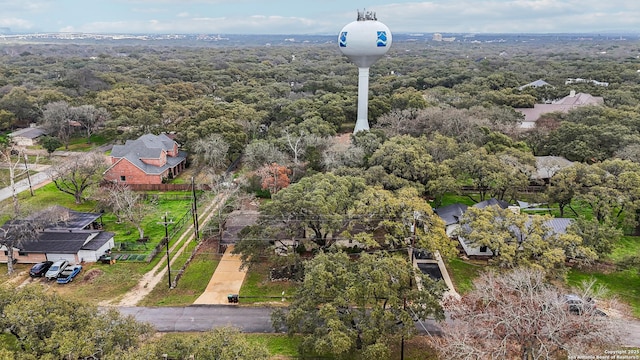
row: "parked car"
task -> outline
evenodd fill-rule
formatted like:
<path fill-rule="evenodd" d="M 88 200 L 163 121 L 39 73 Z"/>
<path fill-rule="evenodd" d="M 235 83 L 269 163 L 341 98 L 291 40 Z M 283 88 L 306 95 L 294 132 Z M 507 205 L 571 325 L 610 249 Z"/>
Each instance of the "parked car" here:
<path fill-rule="evenodd" d="M 70 264 L 67 260 L 59 260 L 55 262 L 54 262 L 45 274 L 45 277 L 49 280 L 51 280 L 57 278 L 60 273 Z"/>
<path fill-rule="evenodd" d="M 53 262 L 51 261 L 46 261 L 35 264 L 31 267 L 29 274 L 32 277 L 41 277 L 45 275 L 45 274 L 49 269 L 52 266 Z"/>
<path fill-rule="evenodd" d="M 61 284 L 65 284 L 71 282 L 76 275 L 81 271 L 82 267 L 81 265 L 69 265 L 61 272 L 60 273 L 57 278 L 57 283 Z"/>
<path fill-rule="evenodd" d="M 578 315 L 587 314 L 591 313 L 600 316 L 607 316 L 607 314 L 601 310 L 596 308 L 596 303 L 593 299 L 589 298 L 585 299 L 577 295 L 573 294 L 564 295 L 564 300 L 567 305 L 569 311 L 574 314 Z"/>

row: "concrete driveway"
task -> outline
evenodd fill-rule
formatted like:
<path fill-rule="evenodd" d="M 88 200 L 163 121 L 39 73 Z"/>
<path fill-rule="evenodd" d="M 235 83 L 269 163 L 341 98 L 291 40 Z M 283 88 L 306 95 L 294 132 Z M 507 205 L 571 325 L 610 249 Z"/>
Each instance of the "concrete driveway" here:
<path fill-rule="evenodd" d="M 203 305 L 228 304 L 228 300 L 227 296 L 230 294 L 239 294 L 240 289 L 246 275 L 246 270 L 242 270 L 240 256 L 231 254 L 234 247 L 233 245 L 229 245 L 226 250 L 215 271 L 207 287 L 202 295 L 195 300 L 194 305 Z"/>

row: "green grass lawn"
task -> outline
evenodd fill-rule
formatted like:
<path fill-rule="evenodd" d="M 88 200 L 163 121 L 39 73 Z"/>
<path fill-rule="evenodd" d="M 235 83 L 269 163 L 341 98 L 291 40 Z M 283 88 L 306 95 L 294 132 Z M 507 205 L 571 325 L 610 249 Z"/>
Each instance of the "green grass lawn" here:
<path fill-rule="evenodd" d="M 283 292 L 285 293 L 285 297 L 289 297 L 293 295 L 297 287 L 294 282 L 284 281 L 273 282 L 268 280 L 269 272 L 269 268 L 268 264 L 262 263 L 256 263 L 251 266 L 244 281 L 239 294 L 240 302 L 244 304 L 248 303 L 271 302 L 281 302 Z"/>
<path fill-rule="evenodd" d="M 618 271 L 607 274 L 584 271 L 573 269 L 568 274 L 567 282 L 569 286 L 575 287 L 579 286 L 584 280 L 596 279 L 598 284 L 606 286 L 609 290 L 611 295 L 617 296 L 622 301 L 629 304 L 635 317 L 640 318 L 640 275 L 637 270 Z"/>
<path fill-rule="evenodd" d="M 455 258 L 450 260 L 446 265 L 448 271 L 456 290 L 460 294 L 464 294 L 473 289 L 473 280 L 484 270 L 483 266 L 478 265 Z"/>
<path fill-rule="evenodd" d="M 29 209 L 35 210 L 40 210 L 52 205 L 59 205 L 79 211 L 93 211 L 96 206 L 96 201 L 86 201 L 82 204 L 75 204 L 75 200 L 73 196 L 62 192 L 57 189 L 53 183 L 50 183 L 38 189 L 36 189 L 33 196 L 27 191 L 20 193 L 19 198 L 23 207 Z"/>
<path fill-rule="evenodd" d="M 190 210 L 191 201 L 186 199 L 176 200 L 170 199 L 172 195 L 191 195 L 187 192 L 170 192 L 165 196 L 161 196 L 151 204 L 151 211 L 142 223 L 145 231 L 145 237 L 149 237 L 149 241 L 146 245 L 141 245 L 141 251 L 151 250 L 165 235 L 164 225 L 160 224 L 166 211 L 169 215 L 168 219 L 176 222 Z M 50 183 L 41 188 L 35 190 L 35 196 L 31 197 L 28 191 L 19 194 L 22 206 L 33 211 L 39 210 L 51 205 L 57 204 L 77 211 L 88 212 L 97 211 L 97 201 L 88 200 L 81 204 L 75 204 L 74 197 L 58 190 L 54 184 Z M 105 213 L 102 218 L 104 230 L 116 233 L 116 242 L 130 242 L 135 243 L 139 236 L 136 228 L 127 222 L 117 223 L 115 215 L 110 213 Z M 171 232 L 172 225 L 168 228 Z M 8 198 L 5 202 L 11 201 Z"/>
<path fill-rule="evenodd" d="M 623 259 L 628 256 L 639 255 L 640 253 L 640 236 L 623 236 L 618 242 L 609 257 L 609 258 L 615 262 L 617 262 Z"/>
<path fill-rule="evenodd" d="M 271 356 L 278 356 L 283 357 L 296 358 L 300 356 L 298 349 L 302 340 L 302 336 L 290 336 L 283 334 L 247 334 L 247 339 L 250 343 L 261 344 L 267 347 Z"/>
<path fill-rule="evenodd" d="M 82 137 L 76 137 L 70 140 L 68 150 L 67 150 L 62 146 L 56 150 L 75 151 L 90 151 L 100 146 L 105 144 L 111 140 L 102 135 L 98 134 L 95 134 L 90 137 L 91 142 L 87 144 L 87 140 L 86 136 Z"/>
<path fill-rule="evenodd" d="M 442 207 L 453 204 L 460 203 L 465 204 L 469 206 L 471 206 L 476 203 L 475 202 L 471 200 L 468 196 L 451 194 L 446 194 L 445 196 L 444 194 L 442 201 L 442 205 L 439 207 Z"/>
<path fill-rule="evenodd" d="M 196 255 L 185 271 L 174 289 L 168 289 L 168 277 L 166 274 L 162 281 L 153 290 L 140 304 L 142 306 L 184 306 L 191 305 L 204 291 L 219 262 L 219 256 L 215 255 L 208 251 L 204 251 Z M 175 277 L 176 272 L 182 267 L 190 255 L 196 242 L 191 242 L 188 247 L 172 265 L 172 282 Z"/>

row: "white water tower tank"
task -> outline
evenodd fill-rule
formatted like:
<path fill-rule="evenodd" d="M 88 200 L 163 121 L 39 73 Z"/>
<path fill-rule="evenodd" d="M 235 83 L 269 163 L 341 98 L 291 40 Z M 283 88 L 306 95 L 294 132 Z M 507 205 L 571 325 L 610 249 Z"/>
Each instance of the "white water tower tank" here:
<path fill-rule="evenodd" d="M 369 130 L 368 115 L 368 98 L 369 76 L 369 67 L 376 61 L 387 53 L 392 43 L 392 35 L 388 27 L 377 20 L 374 12 L 362 12 L 358 11 L 358 15 L 357 20 L 346 25 L 339 34 L 338 40 L 340 51 L 359 67 L 358 96 L 358 105 L 357 118 L 354 133 L 363 130 Z"/>

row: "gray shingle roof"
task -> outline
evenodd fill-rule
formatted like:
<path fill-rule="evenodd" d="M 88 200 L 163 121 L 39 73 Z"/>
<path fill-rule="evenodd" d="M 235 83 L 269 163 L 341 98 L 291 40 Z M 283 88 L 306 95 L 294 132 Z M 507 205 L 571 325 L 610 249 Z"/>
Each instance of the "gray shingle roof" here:
<path fill-rule="evenodd" d="M 522 113 L 525 117 L 524 122 L 533 122 L 539 119 L 543 114 L 557 112 L 566 113 L 580 106 L 593 105 L 600 105 L 604 103 L 603 97 L 595 97 L 589 94 L 581 93 L 576 93 L 565 97 L 550 104 L 534 104 L 534 108 L 516 108 L 515 110 Z"/>
<path fill-rule="evenodd" d="M 13 132 L 8 135 L 10 137 L 21 137 L 30 139 L 34 139 L 45 134 L 46 134 L 45 130 L 41 128 L 36 127 L 34 128 L 26 128 L 17 130 Z"/>
<path fill-rule="evenodd" d="M 492 198 L 475 204 L 472 206 L 474 207 L 482 209 L 489 206 L 493 206 L 496 205 L 503 209 L 505 209 L 509 207 L 508 203 L 504 201 L 495 199 L 496 198 Z"/>
<path fill-rule="evenodd" d="M 98 235 L 82 246 L 81 250 L 90 250 L 94 251 L 99 249 L 106 243 L 111 239 L 113 238 L 115 234 L 110 232 L 99 232 Z"/>
<path fill-rule="evenodd" d="M 186 159 L 186 152 L 179 152 L 177 157 L 167 156 L 167 162 L 162 166 L 157 166 L 148 164 L 142 161 L 142 159 L 156 159 L 160 158 L 163 152 L 167 152 L 173 149 L 175 142 L 169 138 L 166 134 L 155 135 L 151 134 L 145 134 L 135 140 L 127 140 L 124 145 L 114 145 L 111 152 L 111 156 L 115 158 L 124 158 L 147 174 L 161 174 L 166 170 L 177 165 Z"/>
<path fill-rule="evenodd" d="M 536 173 L 532 174 L 531 179 L 548 179 L 552 177 L 557 172 L 567 167 L 573 166 L 574 162 L 570 161 L 563 157 L 559 156 L 535 156 L 536 162 Z"/>
<path fill-rule="evenodd" d="M 31 241 L 26 241 L 21 244 L 20 249 L 25 252 L 44 253 L 49 253 L 53 252 L 58 253 L 74 254 L 81 250 L 90 237 L 95 235 L 97 231 L 80 231 L 76 232 L 68 231 L 45 231 L 38 234 L 38 238 Z"/>
<path fill-rule="evenodd" d="M 445 225 L 449 225 L 458 223 L 460 219 L 466 210 L 468 206 L 460 203 L 457 203 L 446 206 L 434 209 L 434 211 L 445 223 Z"/>
<path fill-rule="evenodd" d="M 25 219 L 29 220 L 36 219 L 42 216 L 43 212 L 46 212 L 58 214 L 63 220 L 57 223 L 47 225 L 46 228 L 52 229 L 59 228 L 80 230 L 78 229 L 83 229 L 101 217 L 100 213 L 81 212 L 75 211 L 59 205 L 55 205 L 44 210 L 32 214 Z"/>
<path fill-rule="evenodd" d="M 528 87 L 534 87 L 551 86 L 550 84 L 545 81 L 541 79 L 539 79 L 535 81 L 525 85 L 519 87 L 518 90 L 522 90 Z"/>

